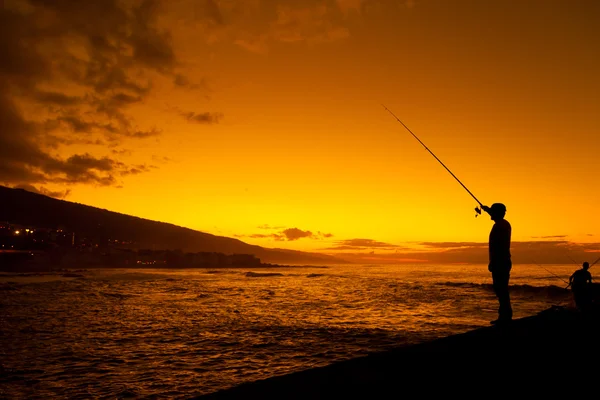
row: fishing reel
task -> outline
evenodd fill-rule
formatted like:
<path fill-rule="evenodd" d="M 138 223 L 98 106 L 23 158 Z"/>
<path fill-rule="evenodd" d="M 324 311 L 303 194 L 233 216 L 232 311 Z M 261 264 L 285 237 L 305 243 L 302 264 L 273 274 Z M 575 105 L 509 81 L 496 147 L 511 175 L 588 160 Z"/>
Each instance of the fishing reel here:
<path fill-rule="evenodd" d="M 479 207 L 475 207 L 475 211 L 476 213 L 475 218 L 479 217 L 477 216 L 480 215 L 482 214 L 482 210 Z"/>

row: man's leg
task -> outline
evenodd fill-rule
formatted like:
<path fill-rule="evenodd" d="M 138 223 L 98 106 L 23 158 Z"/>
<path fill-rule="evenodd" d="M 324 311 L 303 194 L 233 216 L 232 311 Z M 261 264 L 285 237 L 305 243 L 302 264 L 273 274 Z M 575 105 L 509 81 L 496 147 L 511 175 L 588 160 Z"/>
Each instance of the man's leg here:
<path fill-rule="evenodd" d="M 509 289 L 509 284 L 510 272 L 492 272 L 493 283 L 493 287 L 499 302 L 498 319 L 504 321 L 512 319 L 512 309 L 510 300 Z"/>

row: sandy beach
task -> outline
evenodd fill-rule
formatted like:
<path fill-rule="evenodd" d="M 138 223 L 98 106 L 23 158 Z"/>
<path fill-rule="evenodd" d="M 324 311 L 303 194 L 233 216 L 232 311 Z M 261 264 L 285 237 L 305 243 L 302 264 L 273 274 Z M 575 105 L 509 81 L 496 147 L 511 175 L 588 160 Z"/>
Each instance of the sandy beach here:
<path fill-rule="evenodd" d="M 510 392 L 555 395 L 567 391 L 571 394 L 593 390 L 596 358 L 600 352 L 600 348 L 594 344 L 600 330 L 598 315 L 583 315 L 574 309 L 563 307 L 553 307 L 536 315 L 515 320 L 509 326 L 492 326 L 415 345 L 403 347 L 326 366 L 250 383 L 196 398 L 206 400 L 239 399 L 323 399 L 346 398 L 413 398 L 427 393 L 471 397 L 480 392 L 484 396 Z"/>

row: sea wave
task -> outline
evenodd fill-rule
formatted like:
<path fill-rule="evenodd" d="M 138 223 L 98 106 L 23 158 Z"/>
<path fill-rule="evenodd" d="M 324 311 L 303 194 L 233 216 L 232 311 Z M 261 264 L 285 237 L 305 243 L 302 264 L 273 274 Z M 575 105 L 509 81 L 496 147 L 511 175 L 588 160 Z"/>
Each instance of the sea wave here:
<path fill-rule="evenodd" d="M 246 272 L 245 276 L 248 277 L 268 277 L 283 276 L 285 275 L 281 273 L 269 272 L 263 273 L 248 271 L 250 272 Z"/>
<path fill-rule="evenodd" d="M 538 296 L 546 296 L 559 298 L 571 295 L 571 290 L 553 285 L 539 286 L 527 284 L 513 284 L 509 286 L 510 292 L 514 294 L 532 294 Z M 489 283 L 452 282 L 442 282 L 437 285 L 461 288 L 481 288 L 487 291 L 493 291 L 493 285 Z"/>

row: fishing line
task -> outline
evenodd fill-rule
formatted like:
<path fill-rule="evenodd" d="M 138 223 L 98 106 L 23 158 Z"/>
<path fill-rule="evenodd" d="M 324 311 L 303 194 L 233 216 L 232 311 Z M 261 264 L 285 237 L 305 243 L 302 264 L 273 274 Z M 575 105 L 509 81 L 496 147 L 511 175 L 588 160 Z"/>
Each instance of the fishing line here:
<path fill-rule="evenodd" d="M 560 277 L 544 267 L 540 264 L 536 262 L 532 259 L 533 262 L 540 267 L 555 277 L 561 280 L 567 284 L 569 285 L 569 282 Z"/>

